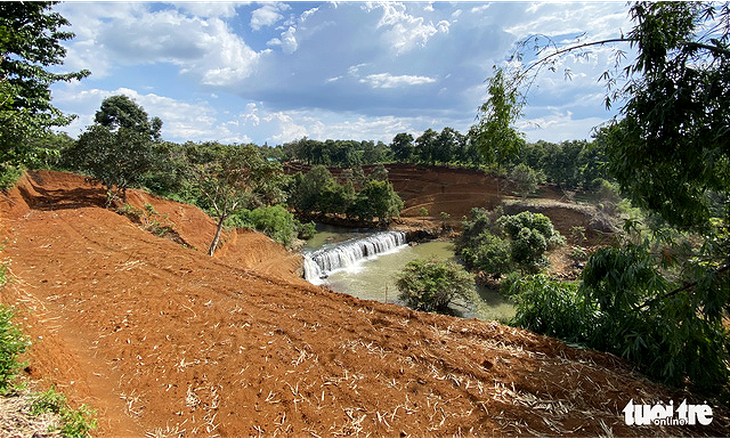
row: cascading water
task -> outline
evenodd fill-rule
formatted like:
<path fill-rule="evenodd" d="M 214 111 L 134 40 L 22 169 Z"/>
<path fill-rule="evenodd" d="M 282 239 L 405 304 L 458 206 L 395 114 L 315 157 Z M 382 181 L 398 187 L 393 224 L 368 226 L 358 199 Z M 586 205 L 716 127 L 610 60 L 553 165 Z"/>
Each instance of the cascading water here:
<path fill-rule="evenodd" d="M 406 233 L 399 231 L 391 231 L 373 234 L 367 237 L 345 241 L 333 247 L 320 249 L 304 255 L 303 271 L 305 279 L 315 284 L 321 283 L 321 279 L 325 277 L 335 270 L 343 269 L 354 266 L 360 261 L 397 248 L 406 244 Z"/>

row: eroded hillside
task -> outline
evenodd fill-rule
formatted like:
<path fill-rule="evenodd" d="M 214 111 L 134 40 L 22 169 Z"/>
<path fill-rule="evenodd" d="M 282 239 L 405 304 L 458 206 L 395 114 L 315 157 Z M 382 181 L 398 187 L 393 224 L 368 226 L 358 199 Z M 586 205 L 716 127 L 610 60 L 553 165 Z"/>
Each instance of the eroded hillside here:
<path fill-rule="evenodd" d="M 0 293 L 2 302 L 16 305 L 34 343 L 29 354 L 31 376 L 54 383 L 76 403 L 88 403 L 99 411 L 99 436 L 183 435 L 188 436 L 568 436 L 695 436 L 699 435 L 728 436 L 727 419 L 719 410 L 711 427 L 626 427 L 621 411 L 629 400 L 655 402 L 696 397 L 676 394 L 635 374 L 627 364 L 609 355 L 573 348 L 553 339 L 494 323 L 418 313 L 395 305 L 362 300 L 309 285 L 295 276 L 299 258 L 257 233 L 241 231 L 228 235 L 221 253 L 212 259 L 203 252 L 214 231 L 214 222 L 197 209 L 133 191 L 129 202 L 139 207 L 149 202 L 187 245 L 153 235 L 125 217 L 102 207 L 103 191 L 74 175 L 44 171 L 29 173 L 0 203 L 3 236 L 7 236 L 3 255 L 13 279 Z"/>

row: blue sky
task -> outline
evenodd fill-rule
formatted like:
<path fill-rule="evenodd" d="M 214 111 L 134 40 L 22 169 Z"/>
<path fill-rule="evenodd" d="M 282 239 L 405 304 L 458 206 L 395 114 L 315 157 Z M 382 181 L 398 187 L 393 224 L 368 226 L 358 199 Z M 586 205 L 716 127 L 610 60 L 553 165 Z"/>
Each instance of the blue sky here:
<path fill-rule="evenodd" d="M 148 2 L 69 2 L 56 5 L 55 9 L 68 19 L 77 38 L 67 42 L 66 70 L 89 69 L 93 75 L 79 82 L 53 85 L 54 104 L 63 111 L 80 115 L 65 131 L 75 137 L 93 122 L 93 115 L 105 97 L 125 93 L 163 122 L 163 139 L 179 142 L 194 141 L 248 142 L 278 144 L 301 138 L 379 140 L 389 143 L 396 133 L 409 132 L 417 136 L 429 128 L 440 130 L 447 125 L 466 133 L 486 97 L 486 79 L 492 75 L 494 65 L 505 65 L 517 41 L 539 33 L 565 43 L 586 32 L 589 39 L 614 38 L 631 28 L 625 2 L 553 3 L 502 2 L 339 2 L 156 3 Z M 541 139 L 552 141 L 590 138 L 591 128 L 612 117 L 602 106 L 604 90 L 597 78 L 611 64 L 611 48 L 595 48 L 587 58 L 566 57 L 559 66 L 570 68 L 574 79 L 566 81 L 561 72 L 540 74 L 518 126 L 531 142 Z"/>

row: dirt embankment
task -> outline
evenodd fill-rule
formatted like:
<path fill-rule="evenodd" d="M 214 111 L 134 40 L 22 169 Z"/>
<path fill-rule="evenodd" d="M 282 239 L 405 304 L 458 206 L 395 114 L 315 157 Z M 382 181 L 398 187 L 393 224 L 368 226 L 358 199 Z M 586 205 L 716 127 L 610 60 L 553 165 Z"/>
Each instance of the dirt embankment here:
<path fill-rule="evenodd" d="M 199 210 L 134 192 L 130 203 L 149 203 L 169 220 L 189 247 L 153 235 L 128 219 L 100 206 L 102 191 L 71 174 L 33 171 L 0 201 L 2 233 L 7 237 L 3 254 L 13 279 L 1 292 L 1 302 L 16 305 L 34 343 L 29 354 L 31 376 L 56 384 L 75 403 L 87 403 L 99 410 L 99 436 L 183 435 L 188 436 L 472 436 L 729 435 L 728 417 L 717 408 L 711 427 L 626 427 L 621 411 L 629 400 L 652 402 L 685 399 L 701 403 L 698 396 L 676 394 L 641 377 L 613 356 L 572 348 L 556 340 L 498 324 L 419 313 L 398 306 L 356 299 L 304 283 L 292 274 L 288 254 L 256 233 L 237 233 L 229 237 L 220 255 L 211 259 L 204 253 L 213 225 Z"/>
<path fill-rule="evenodd" d="M 388 176 L 395 190 L 404 202 L 405 206 L 401 213 L 400 228 L 408 230 L 426 229 L 431 230 L 438 230 L 444 225 L 460 230 L 463 215 L 468 215 L 472 208 L 481 207 L 490 210 L 504 203 L 506 214 L 513 214 L 526 210 L 544 214 L 551 218 L 554 225 L 568 240 L 572 245 L 572 227 L 578 225 L 584 227 L 587 241 L 574 244 L 595 244 L 602 241 L 602 238 L 612 234 L 612 230 L 599 220 L 599 214 L 591 207 L 568 202 L 555 187 L 543 186 L 538 191 L 537 202 L 523 202 L 520 198 L 512 196 L 505 179 L 488 175 L 480 171 L 442 166 L 423 166 L 408 164 L 387 164 Z M 312 167 L 291 162 L 284 167 L 288 173 L 306 172 Z M 342 170 L 338 168 L 329 168 L 334 177 L 340 178 Z M 446 222 L 440 218 L 441 211 L 450 215 Z M 368 174 L 374 166 L 363 166 L 364 173 Z M 427 212 L 424 216 L 422 209 Z"/>

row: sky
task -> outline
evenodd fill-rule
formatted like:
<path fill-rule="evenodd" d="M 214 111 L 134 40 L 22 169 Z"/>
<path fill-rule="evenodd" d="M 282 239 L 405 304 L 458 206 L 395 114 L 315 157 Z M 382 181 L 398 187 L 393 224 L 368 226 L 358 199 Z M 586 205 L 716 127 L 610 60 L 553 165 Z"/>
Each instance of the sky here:
<path fill-rule="evenodd" d="M 79 117 L 63 130 L 75 138 L 90 125 L 104 98 L 122 93 L 134 99 L 150 115 L 163 119 L 162 138 L 173 142 L 208 141 L 278 145 L 305 137 L 318 140 L 335 139 L 374 140 L 390 143 L 395 135 L 405 131 L 417 137 L 426 130 L 452 127 L 464 133 L 475 123 L 479 108 L 487 98 L 487 79 L 493 75 L 495 66 L 507 66 L 518 42 L 539 34 L 564 45 L 581 37 L 593 40 L 617 37 L 631 29 L 625 2 L 552 3 L 504 2 L 262 2 L 171 2 L 63 2 L 53 8 L 70 21 L 75 38 L 64 43 L 68 53 L 61 71 L 89 69 L 92 75 L 78 82 L 55 84 L 52 88 L 53 104 L 63 111 Z M 516 124 L 529 141 L 554 141 L 590 139 L 592 128 L 611 118 L 617 110 L 607 111 L 603 104 L 605 88 L 597 79 L 613 62 L 611 47 L 595 47 L 584 57 L 569 56 L 561 59 L 556 72 L 542 71 L 530 91 L 523 116 Z M 571 80 L 565 80 L 564 68 L 573 72 Z"/>

